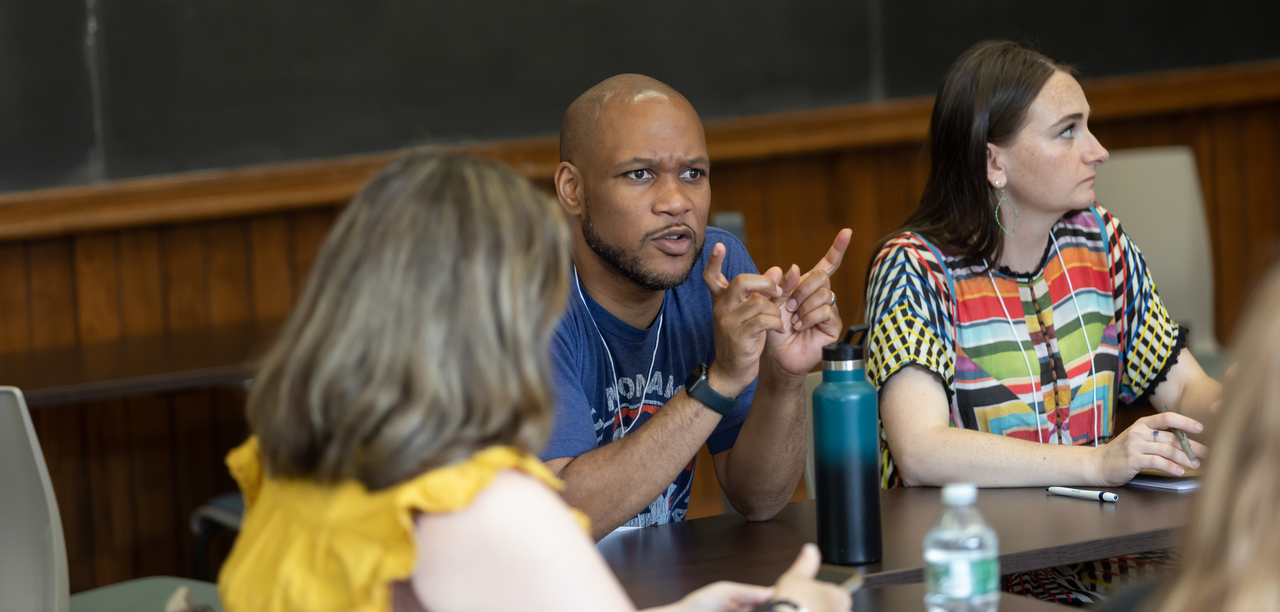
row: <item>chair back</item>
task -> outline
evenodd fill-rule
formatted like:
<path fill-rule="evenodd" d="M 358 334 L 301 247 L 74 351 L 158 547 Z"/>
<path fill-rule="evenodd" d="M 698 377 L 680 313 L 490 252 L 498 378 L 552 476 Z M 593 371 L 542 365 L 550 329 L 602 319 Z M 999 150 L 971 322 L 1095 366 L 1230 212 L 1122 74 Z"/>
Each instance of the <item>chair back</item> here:
<path fill-rule="evenodd" d="M 65 542 L 57 504 L 44 458 L 23 396 L 16 387 L 0 387 L 0 612 L 19 612 L 42 611 L 65 612 L 69 610 L 69 584 Z"/>
<path fill-rule="evenodd" d="M 1194 154 L 1189 147 L 1179 146 L 1135 149 L 1112 152 L 1109 160 L 1098 167 L 1095 191 L 1097 202 L 1119 217 L 1123 228 L 1143 254 L 1160 296 L 1174 319 L 1190 328 L 1189 347 L 1197 356 L 1217 354 L 1219 348 L 1214 327 L 1214 277 L 1207 222 Z"/>

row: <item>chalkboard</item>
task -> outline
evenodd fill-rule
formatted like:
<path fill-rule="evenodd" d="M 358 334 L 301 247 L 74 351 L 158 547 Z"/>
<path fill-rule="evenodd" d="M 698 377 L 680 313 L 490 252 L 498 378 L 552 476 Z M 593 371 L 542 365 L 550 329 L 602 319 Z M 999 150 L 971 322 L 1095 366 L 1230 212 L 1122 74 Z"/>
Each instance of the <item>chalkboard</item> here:
<path fill-rule="evenodd" d="M 85 182 L 101 175 L 101 168 L 96 166 L 94 120 L 89 71 L 86 59 L 86 2 L 52 2 L 48 0 L 8 0 L 0 4 L 0 192 L 37 186 Z"/>
<path fill-rule="evenodd" d="M 1280 37 L 1269 32 L 1280 16 L 1280 4 L 1227 0 L 1136 0 L 1077 6 L 1008 0 L 978 3 L 949 0 L 653 0 L 645 4 L 594 0 L 361 0 L 357 2 L 282 0 L 7 0 L 0 10 L 0 191 L 384 151 L 418 144 L 468 142 L 556 133 L 563 108 L 587 87 L 615 73 L 640 72 L 662 79 L 686 95 L 705 119 L 931 94 L 954 57 L 976 41 L 997 36 L 1022 41 L 1080 67 L 1086 77 L 1280 57 Z"/>
<path fill-rule="evenodd" d="M 950 0 L 884 0 L 883 20 L 886 91 L 892 98 L 935 94 L 947 67 L 968 47 L 981 40 L 1001 37 L 1025 44 L 1059 60 L 1075 65 L 1084 77 L 1137 73 L 1280 57 L 1280 37 L 1274 30 L 1280 15 L 1280 2 L 1253 0 L 1115 0 L 1099 3 L 1030 2 L 1023 0 L 985 0 L 981 3 Z"/>
<path fill-rule="evenodd" d="M 622 72 L 643 72 L 668 83 L 689 97 L 706 118 L 852 102 L 866 98 L 868 59 L 865 12 L 861 1 L 791 0 L 656 1 L 639 3 L 569 0 L 534 2 L 506 0 L 317 2 L 313 0 L 107 0 L 103 6 L 104 124 L 110 176 L 132 176 L 393 149 L 414 144 L 503 138 L 556 133 L 565 107 L 580 93 L 603 78 Z"/>

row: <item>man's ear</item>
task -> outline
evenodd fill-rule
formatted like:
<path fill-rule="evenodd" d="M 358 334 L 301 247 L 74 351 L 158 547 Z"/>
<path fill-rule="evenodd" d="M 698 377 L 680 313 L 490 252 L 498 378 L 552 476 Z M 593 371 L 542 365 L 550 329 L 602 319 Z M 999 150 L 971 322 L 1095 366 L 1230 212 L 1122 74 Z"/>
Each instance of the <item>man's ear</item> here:
<path fill-rule="evenodd" d="M 558 164 L 554 176 L 554 182 L 557 198 L 563 210 L 568 214 L 575 217 L 580 216 L 584 209 L 584 185 L 580 170 L 570 162 L 563 161 Z"/>
<path fill-rule="evenodd" d="M 986 143 L 987 153 L 986 157 L 987 167 L 987 176 L 989 184 L 997 188 L 1003 188 L 1007 186 L 1008 182 L 1003 149 L 991 143 Z"/>

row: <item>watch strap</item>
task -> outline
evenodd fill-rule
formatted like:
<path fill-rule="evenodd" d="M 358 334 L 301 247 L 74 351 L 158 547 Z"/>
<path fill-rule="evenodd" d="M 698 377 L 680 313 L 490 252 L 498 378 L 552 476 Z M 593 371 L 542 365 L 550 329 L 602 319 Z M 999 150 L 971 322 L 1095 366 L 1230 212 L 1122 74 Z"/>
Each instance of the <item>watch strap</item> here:
<path fill-rule="evenodd" d="M 716 391 L 709 385 L 707 375 L 709 370 L 706 364 L 699 364 L 685 381 L 685 390 L 688 395 L 719 414 L 727 416 L 737 405 L 736 399 L 727 398 Z"/>

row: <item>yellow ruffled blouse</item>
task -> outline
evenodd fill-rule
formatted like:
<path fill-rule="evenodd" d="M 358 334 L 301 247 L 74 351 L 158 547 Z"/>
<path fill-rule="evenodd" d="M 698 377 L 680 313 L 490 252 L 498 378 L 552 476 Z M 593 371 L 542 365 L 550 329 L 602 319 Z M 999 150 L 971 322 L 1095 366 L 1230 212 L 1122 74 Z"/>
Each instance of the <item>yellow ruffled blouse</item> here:
<path fill-rule="evenodd" d="M 564 486 L 538 459 L 508 447 L 492 447 L 478 452 L 466 461 L 432 470 L 402 484 L 372 493 L 356 480 L 328 486 L 301 479 L 274 479 L 265 477 L 256 437 L 252 437 L 228 455 L 227 464 L 244 495 L 246 507 L 241 532 L 218 577 L 220 597 L 226 612 L 361 611 L 390 611 L 390 584 L 409 578 L 415 564 L 414 513 L 443 513 L 463 509 L 505 469 L 518 469 L 559 491 Z M 574 510 L 575 515 L 586 529 L 586 516 Z"/>

